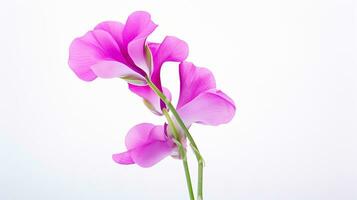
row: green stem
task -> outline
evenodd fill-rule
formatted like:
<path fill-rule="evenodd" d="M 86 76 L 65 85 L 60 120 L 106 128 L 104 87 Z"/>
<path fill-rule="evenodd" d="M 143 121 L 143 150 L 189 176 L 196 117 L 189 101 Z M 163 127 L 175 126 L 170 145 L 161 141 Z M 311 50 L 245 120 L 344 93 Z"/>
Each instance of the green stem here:
<path fill-rule="evenodd" d="M 151 89 L 155 92 L 166 105 L 172 113 L 174 116 L 180 127 L 181 127 L 189 141 L 197 159 L 198 163 L 198 185 L 197 192 L 198 200 L 202 200 L 203 198 L 203 171 L 204 161 L 202 156 L 193 138 L 189 132 L 183 121 L 172 104 L 171 103 L 166 97 L 156 86 L 150 79 L 150 78 L 146 77 L 146 80 Z"/>
<path fill-rule="evenodd" d="M 197 194 L 197 200 L 203 200 L 203 173 L 204 161 L 202 157 L 200 155 L 197 149 L 191 145 L 191 147 L 193 150 L 195 152 L 198 163 L 198 177 Z"/>
<path fill-rule="evenodd" d="M 180 139 L 180 136 L 171 118 L 166 109 L 163 109 L 163 113 L 165 116 L 168 122 L 169 126 L 172 130 L 174 138 L 174 142 L 175 142 L 178 148 L 180 156 L 182 159 L 185 172 L 186 180 L 190 198 L 192 200 L 194 200 L 194 194 L 193 192 L 191 178 L 188 165 L 186 153 L 185 149 L 184 149 Z"/>
<path fill-rule="evenodd" d="M 197 200 L 203 200 L 203 161 L 198 161 L 198 179 L 197 194 Z"/>

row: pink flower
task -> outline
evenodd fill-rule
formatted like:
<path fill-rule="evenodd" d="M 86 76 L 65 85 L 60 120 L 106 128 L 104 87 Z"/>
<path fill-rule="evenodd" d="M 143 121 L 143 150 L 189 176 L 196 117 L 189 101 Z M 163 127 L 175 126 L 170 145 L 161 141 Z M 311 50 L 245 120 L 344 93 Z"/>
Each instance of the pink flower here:
<path fill-rule="evenodd" d="M 71 68 L 79 78 L 85 81 L 91 81 L 98 77 L 105 78 L 112 78 L 119 77 L 124 79 L 133 84 L 143 85 L 146 83 L 145 76 L 151 76 L 152 72 L 152 58 L 151 51 L 146 44 L 146 40 L 150 33 L 154 31 L 157 26 L 152 20 L 149 13 L 142 11 L 138 11 L 131 14 L 124 25 L 119 22 L 109 21 L 103 22 L 97 25 L 93 30 L 88 32 L 83 36 L 75 39 L 70 46 L 69 55 L 69 64 Z"/>
<path fill-rule="evenodd" d="M 119 77 L 124 79 L 129 82 L 129 89 L 144 99 L 145 105 L 154 113 L 158 115 L 162 115 L 162 110 L 165 106 L 146 83 L 145 77 L 149 77 L 156 86 L 170 99 L 171 95 L 167 89 L 162 87 L 160 77 L 161 67 L 166 61 L 180 62 L 184 61 L 188 55 L 188 45 L 184 41 L 172 36 L 166 36 L 162 43 L 158 43 L 146 42 L 147 38 L 152 31 L 158 26 L 152 22 L 150 16 L 147 12 L 139 11 L 133 13 L 129 16 L 125 25 L 119 22 L 109 21 L 98 24 L 94 29 L 83 36 L 75 39 L 70 46 L 69 55 L 69 64 L 71 68 L 80 79 L 87 81 L 91 81 L 98 77 L 105 78 L 114 78 Z"/>
<path fill-rule="evenodd" d="M 208 125 L 217 125 L 227 123 L 232 119 L 235 113 L 235 106 L 233 100 L 221 91 L 216 89 L 215 79 L 213 75 L 208 69 L 197 67 L 188 62 L 182 62 L 179 67 L 180 79 L 180 95 L 177 107 L 177 111 L 188 128 L 194 123 L 198 123 Z M 137 164 L 142 167 L 150 167 L 176 151 L 176 146 L 172 140 L 172 136 L 166 125 L 156 126 L 152 124 L 144 123 L 135 126 L 129 131 L 126 137 L 125 143 L 128 150 L 125 152 L 113 155 L 113 160 L 120 164 Z"/>

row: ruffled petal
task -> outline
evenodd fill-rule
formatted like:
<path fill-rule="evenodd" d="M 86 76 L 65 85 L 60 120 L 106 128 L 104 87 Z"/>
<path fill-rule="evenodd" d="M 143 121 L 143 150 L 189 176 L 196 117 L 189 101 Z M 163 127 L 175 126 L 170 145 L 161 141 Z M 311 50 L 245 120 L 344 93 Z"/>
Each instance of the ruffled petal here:
<path fill-rule="evenodd" d="M 150 52 L 149 48 L 146 48 L 145 42 L 150 33 L 154 31 L 157 26 L 151 19 L 151 17 L 149 13 L 142 11 L 136 11 L 129 16 L 124 27 L 122 36 L 123 38 L 123 46 L 122 51 L 128 59 L 129 66 L 135 71 L 142 75 L 144 77 L 147 75 L 151 76 L 151 66 L 146 63 L 149 61 L 145 60 Z"/>
<path fill-rule="evenodd" d="M 145 38 L 154 31 L 157 26 L 151 19 L 151 18 L 150 14 L 144 11 L 136 11 L 131 14 L 128 18 L 124 27 L 123 34 L 123 39 L 124 45 L 126 45 L 131 41 L 135 39 L 144 38 Z"/>
<path fill-rule="evenodd" d="M 163 41 L 157 49 L 153 55 L 156 68 L 155 70 L 160 68 L 163 63 L 167 61 L 180 62 L 184 61 L 187 58 L 189 49 L 188 50 L 188 46 L 186 42 L 176 37 L 172 36 L 166 36 Z M 154 47 L 155 49 L 155 45 L 151 45 L 153 49 Z"/>
<path fill-rule="evenodd" d="M 186 42 L 177 38 L 173 36 L 166 36 L 164 40 L 163 40 L 161 44 L 155 43 L 150 43 L 148 44 L 149 48 L 152 53 L 153 63 L 153 72 L 151 78 L 152 82 L 155 84 L 158 89 L 164 92 L 161 83 L 160 75 L 161 71 L 162 64 L 167 61 L 180 62 L 186 59 L 188 55 L 188 46 Z M 166 107 L 166 106 L 162 100 L 160 104 L 161 109 L 160 110 Z"/>
<path fill-rule="evenodd" d="M 162 43 L 161 44 L 155 43 L 149 43 L 149 46 L 153 56 L 153 62 L 154 66 L 152 78 L 153 83 L 161 90 L 161 85 L 160 74 L 161 68 L 163 63 L 168 61 L 179 62 L 183 61 L 187 58 L 188 54 L 188 46 L 186 42 L 175 37 L 171 36 L 166 36 Z"/>
<path fill-rule="evenodd" d="M 180 94 L 177 106 L 178 110 L 180 108 L 192 100 L 203 92 L 212 89 L 216 87 L 215 80 L 213 74 L 206 68 L 196 67 L 193 63 L 187 62 L 183 62 L 179 65 L 180 87 Z"/>
<path fill-rule="evenodd" d="M 101 61 L 96 64 L 92 65 L 91 68 L 95 75 L 102 78 L 115 78 L 117 77 L 122 78 L 127 81 L 133 84 L 140 85 L 144 85 L 146 84 L 146 80 L 139 74 L 132 70 L 122 63 L 115 61 Z"/>
<path fill-rule="evenodd" d="M 192 123 L 198 123 L 208 125 L 217 125 L 227 123 L 234 117 L 236 108 L 235 107 L 233 100 L 221 91 L 215 89 L 211 89 L 200 94 L 196 97 L 178 109 L 177 111 L 181 117 L 185 124 L 188 128 Z"/>
<path fill-rule="evenodd" d="M 163 159 L 171 154 L 175 147 L 166 135 L 165 130 L 165 126 L 156 126 L 152 124 L 147 123 L 143 123 L 135 126 L 128 132 L 126 139 L 126 146 L 128 150 L 126 152 L 113 155 L 113 160 L 120 164 L 133 164 L 135 163 L 142 167 L 150 167 Z"/>
<path fill-rule="evenodd" d="M 101 61 L 117 61 L 124 64 L 129 68 L 144 77 L 151 74 L 152 61 L 151 50 L 145 45 L 147 36 L 158 26 L 151 21 L 150 13 L 139 11 L 133 13 L 129 16 L 125 25 L 118 22 L 110 21 L 102 22 L 95 27 L 93 31 L 90 31 L 82 37 L 75 39 L 72 43 L 70 49 L 69 64 L 71 68 L 80 79 L 87 81 L 92 81 L 97 77 L 91 69 L 91 66 Z M 130 77 L 129 77 L 129 82 L 137 83 Z"/>
<path fill-rule="evenodd" d="M 101 49 L 102 53 L 106 58 L 110 58 L 114 60 L 120 61 L 124 60 L 122 56 L 118 45 L 112 36 L 107 32 L 103 30 L 94 30 L 92 31 L 91 31 L 93 38 L 96 42 L 96 45 Z"/>
<path fill-rule="evenodd" d="M 149 76 L 151 76 L 152 66 L 152 55 L 150 49 L 145 44 L 146 38 L 142 38 L 140 39 L 134 40 L 128 44 L 128 53 L 135 64 L 135 65 L 141 69 Z"/>
<path fill-rule="evenodd" d="M 132 158 L 130 152 L 131 151 L 128 151 L 126 152 L 115 154 L 112 155 L 112 159 L 117 163 L 127 165 L 131 164 L 135 164 L 135 163 Z"/>
<path fill-rule="evenodd" d="M 162 125 L 160 126 L 154 126 L 151 130 L 148 138 L 147 139 L 146 144 L 132 150 L 131 152 L 131 156 L 135 163 L 142 167 L 150 167 L 157 163 L 163 159 L 171 154 L 175 148 L 173 144 L 166 135 L 165 128 L 167 127 Z"/>
<path fill-rule="evenodd" d="M 94 45 L 82 41 L 82 39 L 78 38 L 71 43 L 71 45 L 69 51 L 69 59 L 68 63 L 70 67 L 77 76 L 81 79 L 85 81 L 91 81 L 95 79 L 97 77 L 90 68 L 90 66 L 98 62 L 103 59 L 103 57 L 98 48 Z"/>
<path fill-rule="evenodd" d="M 71 44 L 69 51 L 69 65 L 76 75 L 83 80 L 88 81 L 94 80 L 97 77 L 91 69 L 91 66 L 99 62 L 107 60 L 111 60 L 122 61 L 122 56 L 119 49 L 117 44 L 110 34 L 102 30 L 96 30 L 88 32 L 83 36 L 74 40 Z"/>
<path fill-rule="evenodd" d="M 173 147 L 168 144 L 170 143 L 155 141 L 157 142 L 152 142 L 146 145 L 139 148 L 137 148 L 131 151 L 131 156 L 135 163 L 142 167 L 146 167 L 144 168 L 150 167 L 154 165 L 166 157 L 170 155 L 173 151 Z"/>
<path fill-rule="evenodd" d="M 147 143 L 148 139 L 149 139 L 151 130 L 156 126 L 150 123 L 141 123 L 131 128 L 128 133 L 125 139 L 125 144 L 128 150 L 130 150 L 141 146 Z"/>
<path fill-rule="evenodd" d="M 122 23 L 114 21 L 104 21 L 106 22 L 102 22 L 95 27 L 94 29 L 97 30 L 103 30 L 107 32 L 114 38 L 117 43 L 119 47 L 123 45 L 123 41 L 122 34 L 124 27 L 124 26 Z"/>
<path fill-rule="evenodd" d="M 182 62 L 179 67 L 180 81 L 180 95 L 177 107 L 177 110 L 183 120 L 188 128 L 193 123 L 199 123 L 209 125 L 217 125 L 229 122 L 233 117 L 235 113 L 235 105 L 232 99 L 231 99 L 221 91 L 216 89 L 215 80 L 213 74 L 207 69 L 194 66 L 192 63 L 186 62 Z"/>

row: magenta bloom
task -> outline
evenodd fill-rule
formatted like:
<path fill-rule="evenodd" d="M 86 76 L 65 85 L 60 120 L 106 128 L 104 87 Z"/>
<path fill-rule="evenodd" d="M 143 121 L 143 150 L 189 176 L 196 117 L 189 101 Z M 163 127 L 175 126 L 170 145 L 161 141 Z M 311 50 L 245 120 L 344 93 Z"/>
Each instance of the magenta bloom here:
<path fill-rule="evenodd" d="M 119 22 L 109 21 L 98 24 L 93 30 L 88 32 L 83 36 L 75 39 L 70 46 L 70 50 L 69 64 L 71 68 L 80 79 L 87 81 L 91 81 L 98 77 L 105 78 L 112 78 L 119 77 L 125 79 L 129 82 L 140 85 L 145 84 L 145 76 L 151 76 L 152 72 L 152 57 L 151 52 L 146 44 L 146 40 L 150 33 L 154 31 L 157 26 L 152 20 L 149 13 L 142 11 L 138 11 L 131 14 L 124 25 Z"/>
<path fill-rule="evenodd" d="M 208 125 L 217 125 L 227 123 L 232 119 L 235 113 L 235 106 L 233 100 L 221 91 L 216 89 L 215 79 L 213 75 L 208 69 L 197 67 L 188 62 L 182 62 L 179 67 L 180 79 L 180 95 L 177 107 L 177 111 L 188 128 L 194 123 L 198 123 Z M 128 150 L 125 152 L 113 155 L 114 161 L 120 164 L 137 164 L 142 167 L 150 167 L 152 166 L 167 156 L 172 155 L 176 150 L 176 146 L 172 140 L 172 136 L 166 125 L 156 126 L 152 124 L 143 123 L 135 126 L 128 132 L 125 143 Z"/>
<path fill-rule="evenodd" d="M 154 114 L 162 115 L 161 109 L 166 106 L 161 102 L 159 98 L 146 84 L 145 77 L 149 77 L 156 86 L 170 99 L 171 95 L 167 89 L 161 87 L 160 75 L 161 67 L 165 62 L 170 61 L 180 62 L 186 60 L 188 53 L 188 45 L 184 41 L 172 36 L 166 36 L 162 43 L 154 43 L 146 41 L 150 33 L 154 31 L 157 25 L 151 21 L 150 14 L 142 11 L 138 11 L 131 14 L 124 25 L 119 22 L 109 21 L 98 24 L 93 30 L 88 32 L 83 36 L 75 39 L 70 46 L 69 64 L 71 68 L 80 79 L 87 81 L 92 81 L 98 77 L 105 78 L 114 78 L 119 77 L 124 79 L 129 82 L 129 89 L 144 99 L 145 104 Z"/>

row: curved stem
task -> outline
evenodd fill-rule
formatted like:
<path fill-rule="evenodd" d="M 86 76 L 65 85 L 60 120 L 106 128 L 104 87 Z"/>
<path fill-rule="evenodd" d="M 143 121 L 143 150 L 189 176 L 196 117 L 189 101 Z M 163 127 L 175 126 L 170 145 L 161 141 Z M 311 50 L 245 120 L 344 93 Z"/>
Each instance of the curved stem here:
<path fill-rule="evenodd" d="M 189 192 L 190 199 L 193 200 L 195 199 L 192 187 L 191 177 L 190 174 L 187 159 L 186 152 L 181 142 L 179 134 L 171 118 L 166 109 L 163 109 L 163 113 L 165 116 L 169 124 L 169 126 L 172 130 L 174 138 L 174 141 L 178 147 L 179 153 L 182 159 L 185 172 L 186 179 L 187 185 Z"/>
<path fill-rule="evenodd" d="M 191 147 L 193 150 L 195 152 L 198 163 L 198 177 L 197 194 L 197 200 L 203 200 L 203 172 L 204 162 L 203 158 L 199 155 L 199 153 L 197 149 L 191 145 Z"/>
<path fill-rule="evenodd" d="M 183 121 L 172 104 L 171 103 L 166 97 L 156 86 L 150 79 L 150 78 L 146 77 L 146 80 L 151 89 L 155 92 L 166 105 L 172 113 L 174 116 L 180 127 L 181 127 L 189 141 L 197 159 L 198 163 L 198 185 L 197 192 L 198 200 L 202 200 L 203 198 L 203 171 L 204 161 L 202 156 L 193 138 L 189 132 Z"/>

